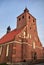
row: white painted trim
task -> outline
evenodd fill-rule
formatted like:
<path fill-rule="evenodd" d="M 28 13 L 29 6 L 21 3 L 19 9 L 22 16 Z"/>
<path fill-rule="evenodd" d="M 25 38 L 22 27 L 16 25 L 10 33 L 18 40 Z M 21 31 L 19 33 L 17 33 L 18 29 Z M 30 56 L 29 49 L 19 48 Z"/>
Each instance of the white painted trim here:
<path fill-rule="evenodd" d="M 1 46 L 13 43 L 15 43 L 13 42 L 21 44 L 23 43 L 19 41 L 13 41 L 3 44 L 0 45 Z M 33 45 L 26 42 L 23 42 L 25 44 L 29 44 L 27 45 L 31 46 Z M 35 45 L 35 50 L 36 48 L 43 49 L 43 48 L 36 46 Z"/>
<path fill-rule="evenodd" d="M 43 48 L 36 46 L 36 48 L 43 49 Z"/>
<path fill-rule="evenodd" d="M 0 46 L 0 56 L 2 52 L 2 46 Z"/>
<path fill-rule="evenodd" d="M 7 46 L 6 53 L 6 58 L 8 56 L 9 52 L 9 43 Z"/>
<path fill-rule="evenodd" d="M 31 44 L 24 42 L 22 43 L 27 44 L 30 46 L 33 46 Z"/>

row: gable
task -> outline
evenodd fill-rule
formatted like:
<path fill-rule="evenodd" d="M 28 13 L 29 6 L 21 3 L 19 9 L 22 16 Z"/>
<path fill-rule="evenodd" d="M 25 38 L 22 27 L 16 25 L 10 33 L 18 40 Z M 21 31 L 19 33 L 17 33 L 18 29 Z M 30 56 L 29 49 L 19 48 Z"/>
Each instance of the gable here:
<path fill-rule="evenodd" d="M 6 43 L 11 41 L 14 40 L 15 36 L 22 31 L 20 30 L 22 29 L 17 30 L 19 29 L 14 29 L 14 30 L 4 35 L 0 40 L 0 44 Z"/>

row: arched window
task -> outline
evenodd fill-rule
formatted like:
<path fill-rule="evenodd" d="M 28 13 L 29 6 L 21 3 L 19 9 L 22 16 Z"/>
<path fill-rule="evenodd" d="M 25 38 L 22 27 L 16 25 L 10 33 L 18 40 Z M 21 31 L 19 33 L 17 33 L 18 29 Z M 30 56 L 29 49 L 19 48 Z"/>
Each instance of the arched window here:
<path fill-rule="evenodd" d="M 24 15 L 23 14 L 22 19 L 24 19 Z"/>
<path fill-rule="evenodd" d="M 8 56 L 9 52 L 9 45 L 7 45 L 6 52 L 6 56 Z"/>
<path fill-rule="evenodd" d="M 0 56 L 2 52 L 2 46 L 0 46 Z"/>

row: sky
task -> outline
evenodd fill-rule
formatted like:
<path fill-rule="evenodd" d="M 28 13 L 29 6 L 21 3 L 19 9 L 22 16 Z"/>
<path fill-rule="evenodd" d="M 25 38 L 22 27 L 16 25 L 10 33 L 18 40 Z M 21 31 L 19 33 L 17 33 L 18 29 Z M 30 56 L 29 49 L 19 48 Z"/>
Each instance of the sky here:
<path fill-rule="evenodd" d="M 7 30 L 7 26 L 8 28 L 9 24 L 12 30 L 16 28 L 17 22 L 17 16 L 19 16 L 22 12 L 23 14 L 23 12 L 25 8 L 26 7 L 27 7 L 30 13 L 36 18 L 36 22 L 38 34 L 40 40 L 43 46 L 44 46 L 44 0 L 0 0 L 0 39 L 5 33 L 6 35 Z"/>

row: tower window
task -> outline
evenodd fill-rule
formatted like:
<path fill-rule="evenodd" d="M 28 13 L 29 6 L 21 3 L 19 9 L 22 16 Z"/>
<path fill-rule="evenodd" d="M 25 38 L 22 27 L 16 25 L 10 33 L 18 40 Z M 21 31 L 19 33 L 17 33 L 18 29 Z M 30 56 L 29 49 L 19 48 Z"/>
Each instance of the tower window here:
<path fill-rule="evenodd" d="M 29 18 L 30 20 L 30 15 Z"/>
<path fill-rule="evenodd" d="M 21 19 L 22 18 L 19 18 L 19 22 Z"/>
<path fill-rule="evenodd" d="M 34 23 L 34 20 L 33 21 Z"/>
<path fill-rule="evenodd" d="M 21 17 L 24 18 L 24 16 Z"/>
<path fill-rule="evenodd" d="M 31 27 L 30 28 L 31 30 Z"/>

